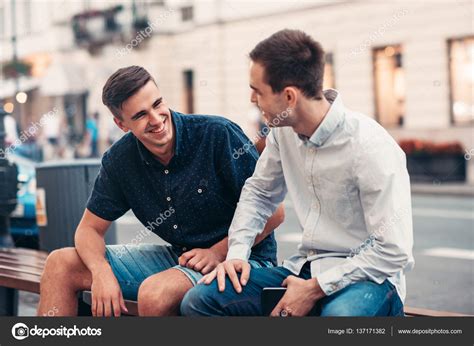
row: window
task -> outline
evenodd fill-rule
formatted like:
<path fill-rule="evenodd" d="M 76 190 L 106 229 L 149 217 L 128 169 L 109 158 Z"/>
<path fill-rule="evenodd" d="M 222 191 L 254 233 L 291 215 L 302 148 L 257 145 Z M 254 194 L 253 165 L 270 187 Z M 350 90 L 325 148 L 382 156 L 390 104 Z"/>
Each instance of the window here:
<path fill-rule="evenodd" d="M 402 47 L 398 44 L 384 47 L 374 48 L 373 53 L 374 75 L 375 99 L 375 112 L 376 118 L 382 126 L 393 127 L 402 126 L 405 110 L 405 79 L 403 65 Z"/>
<path fill-rule="evenodd" d="M 183 72 L 184 82 L 184 98 L 185 112 L 189 114 L 194 113 L 194 92 L 193 88 L 194 80 L 193 70 L 186 70 Z"/>
<path fill-rule="evenodd" d="M 448 41 L 449 66 L 450 82 L 450 99 L 451 121 L 455 124 L 472 124 L 474 121 L 474 104 L 473 95 L 474 73 L 474 37 L 466 37 L 468 38 L 457 39 Z"/>
<path fill-rule="evenodd" d="M 325 58 L 324 76 L 323 83 L 323 90 L 330 89 L 328 88 L 334 89 L 335 87 L 334 65 L 333 58 L 333 54 L 331 53 L 326 53 Z"/>
<path fill-rule="evenodd" d="M 193 6 L 187 6 L 181 8 L 181 13 L 182 21 L 184 22 L 188 21 L 192 21 L 193 19 Z"/>

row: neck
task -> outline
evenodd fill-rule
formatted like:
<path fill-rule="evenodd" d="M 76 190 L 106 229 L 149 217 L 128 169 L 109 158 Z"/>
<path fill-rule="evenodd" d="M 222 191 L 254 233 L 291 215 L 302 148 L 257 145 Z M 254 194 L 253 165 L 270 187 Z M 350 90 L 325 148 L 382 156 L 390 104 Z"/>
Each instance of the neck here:
<path fill-rule="evenodd" d="M 152 154 L 156 160 L 157 160 L 165 166 L 169 164 L 174 155 L 174 144 L 175 140 L 173 137 L 173 140 L 169 143 L 164 146 L 160 147 L 154 146 L 155 147 L 150 147 L 146 146 L 147 148 Z"/>
<path fill-rule="evenodd" d="M 160 153 L 153 153 L 156 159 L 161 162 L 165 166 L 169 164 L 174 155 L 174 142 L 173 140 L 173 145 L 170 146 L 164 150 L 159 152 Z"/>
<path fill-rule="evenodd" d="M 293 130 L 297 133 L 304 136 L 309 137 L 314 133 L 319 126 L 330 109 L 331 105 L 323 95 L 322 100 L 313 100 L 305 101 L 297 111 L 297 119 L 293 125 Z"/>

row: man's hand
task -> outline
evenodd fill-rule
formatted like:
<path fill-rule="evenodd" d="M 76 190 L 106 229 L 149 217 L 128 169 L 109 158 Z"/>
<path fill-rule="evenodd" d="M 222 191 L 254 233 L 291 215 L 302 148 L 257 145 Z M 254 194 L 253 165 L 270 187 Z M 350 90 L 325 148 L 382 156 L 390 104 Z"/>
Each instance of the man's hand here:
<path fill-rule="evenodd" d="M 93 272 L 91 290 L 92 294 L 92 315 L 100 317 L 120 316 L 122 311 L 124 312 L 128 312 L 124 302 L 123 296 L 118 282 L 110 267 L 106 266 L 102 268 L 94 273 Z"/>
<path fill-rule="evenodd" d="M 219 264 L 213 271 L 203 277 L 198 283 L 203 283 L 208 285 L 217 277 L 219 291 L 222 292 L 225 290 L 225 278 L 226 274 L 228 275 L 237 293 L 242 293 L 242 286 L 246 285 L 249 279 L 251 269 L 250 264 L 246 261 L 238 259 L 231 259 Z M 238 277 L 237 272 L 241 272 L 240 282 Z"/>
<path fill-rule="evenodd" d="M 225 259 L 225 255 L 211 247 L 210 249 L 194 249 L 184 253 L 179 257 L 179 263 L 181 266 L 189 268 L 202 273 L 202 274 L 206 274 L 210 272 L 220 263 Z"/>
<path fill-rule="evenodd" d="M 286 292 L 274 309 L 270 315 L 274 317 L 280 316 L 281 310 L 286 310 L 289 316 L 305 316 L 309 313 L 316 303 L 319 300 L 325 296 L 325 294 L 322 290 L 316 278 L 314 278 L 307 280 L 291 275 L 289 276 L 283 281 L 282 286 L 287 287 Z"/>

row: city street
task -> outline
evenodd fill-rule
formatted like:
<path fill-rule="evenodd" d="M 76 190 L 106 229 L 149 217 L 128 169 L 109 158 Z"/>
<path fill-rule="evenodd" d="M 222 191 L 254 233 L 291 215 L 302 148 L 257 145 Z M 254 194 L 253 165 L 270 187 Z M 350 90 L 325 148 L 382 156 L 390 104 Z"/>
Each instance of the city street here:
<path fill-rule="evenodd" d="M 414 240 L 415 269 L 407 274 L 407 297 L 406 304 L 410 306 L 474 314 L 474 298 L 473 294 L 474 278 L 473 271 L 474 249 L 474 197 L 452 197 L 421 195 L 414 195 L 413 200 Z M 277 232 L 279 263 L 295 251 L 301 235 L 296 218 L 290 201 L 286 201 L 286 220 Z M 119 243 L 128 243 L 134 238 L 139 230 L 143 228 L 131 213 L 118 220 L 117 230 Z M 152 235 L 147 239 L 151 242 L 164 243 L 160 238 Z"/>

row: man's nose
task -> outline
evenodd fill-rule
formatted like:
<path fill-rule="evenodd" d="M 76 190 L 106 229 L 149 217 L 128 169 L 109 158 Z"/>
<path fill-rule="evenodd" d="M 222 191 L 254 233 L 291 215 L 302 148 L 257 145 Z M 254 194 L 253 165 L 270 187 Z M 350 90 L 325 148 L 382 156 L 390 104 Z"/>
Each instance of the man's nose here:
<path fill-rule="evenodd" d="M 250 101 L 253 103 L 257 103 L 257 101 L 256 92 L 254 91 L 251 92 Z"/>
<path fill-rule="evenodd" d="M 159 112 L 155 111 L 153 111 L 150 113 L 149 120 L 150 125 L 155 126 L 159 126 L 161 125 L 163 121 L 161 116 L 160 116 Z"/>

